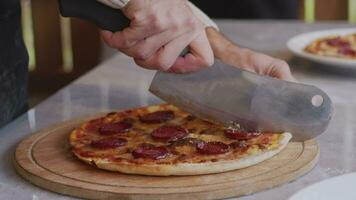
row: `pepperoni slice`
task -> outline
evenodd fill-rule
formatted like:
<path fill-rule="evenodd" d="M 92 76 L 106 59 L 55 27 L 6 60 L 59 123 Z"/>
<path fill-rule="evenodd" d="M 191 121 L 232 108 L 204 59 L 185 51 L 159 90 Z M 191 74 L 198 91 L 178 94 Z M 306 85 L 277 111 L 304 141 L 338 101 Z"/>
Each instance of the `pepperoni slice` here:
<path fill-rule="evenodd" d="M 93 131 L 94 132 L 98 130 L 103 124 L 103 119 L 101 118 L 97 119 L 95 119 L 88 122 L 89 123 L 85 126 L 85 130 L 89 131 Z"/>
<path fill-rule="evenodd" d="M 127 122 L 121 121 L 122 122 L 110 123 L 112 124 L 107 124 L 103 126 L 99 129 L 99 133 L 102 135 L 110 135 L 123 133 L 127 131 L 131 128 L 132 128 L 132 124 Z"/>
<path fill-rule="evenodd" d="M 339 49 L 339 53 L 344 54 L 342 55 L 352 56 L 356 56 L 356 51 L 352 49 L 349 47 L 344 47 Z"/>
<path fill-rule="evenodd" d="M 156 112 L 150 113 L 142 116 L 140 117 L 140 121 L 144 123 L 152 124 L 156 123 L 160 123 L 168 121 L 174 119 L 175 116 L 173 111 L 158 111 Z"/>
<path fill-rule="evenodd" d="M 225 136 L 230 139 L 243 140 L 248 140 L 259 136 L 262 133 L 254 132 L 243 132 L 235 130 L 226 130 L 225 132 Z"/>
<path fill-rule="evenodd" d="M 346 47 L 350 46 L 350 43 L 341 39 L 342 38 L 335 38 L 331 39 L 328 39 L 326 42 L 328 45 L 336 47 Z"/>
<path fill-rule="evenodd" d="M 92 147 L 100 149 L 108 149 L 115 148 L 123 146 L 127 144 L 127 140 L 122 138 L 106 138 L 97 141 L 93 141 L 91 144 Z"/>
<path fill-rule="evenodd" d="M 229 151 L 229 146 L 224 143 L 220 142 L 199 142 L 196 147 L 198 152 L 198 153 L 203 154 L 212 155 L 221 154 L 225 153 Z"/>
<path fill-rule="evenodd" d="M 157 140 L 168 141 L 177 141 L 177 140 L 185 138 L 188 134 L 187 130 L 181 127 L 177 126 L 163 126 L 154 130 L 151 134 L 152 138 Z"/>
<path fill-rule="evenodd" d="M 165 158 L 168 154 L 168 150 L 165 147 L 161 146 L 156 147 L 152 145 L 142 145 L 136 149 L 132 151 L 132 154 L 135 159 L 139 158 L 143 158 L 157 160 Z"/>

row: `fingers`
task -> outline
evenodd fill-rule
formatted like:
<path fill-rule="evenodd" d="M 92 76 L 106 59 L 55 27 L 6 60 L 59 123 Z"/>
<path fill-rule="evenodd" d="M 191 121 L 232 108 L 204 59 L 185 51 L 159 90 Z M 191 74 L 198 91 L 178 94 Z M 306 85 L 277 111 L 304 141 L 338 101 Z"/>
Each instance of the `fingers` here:
<path fill-rule="evenodd" d="M 150 69 L 156 69 L 165 71 L 169 70 L 171 72 L 179 73 L 183 73 L 197 70 L 203 67 L 210 66 L 214 61 L 214 57 L 208 40 L 205 31 L 201 31 L 202 24 L 198 23 L 192 26 L 193 32 L 188 32 L 171 41 L 166 45 L 162 47 L 159 51 L 147 59 L 135 59 L 136 63 L 141 66 Z M 188 45 L 190 53 L 189 53 L 183 57 L 179 57 L 181 53 Z"/>
<path fill-rule="evenodd" d="M 177 59 L 180 55 L 184 48 L 185 48 L 193 41 L 195 37 L 197 37 L 198 33 L 194 33 L 192 34 L 188 32 L 171 41 L 166 45 L 163 47 L 155 54 L 149 58 L 145 60 L 135 59 L 136 63 L 139 65 L 149 69 L 156 69 L 164 71 L 167 71 L 175 63 Z"/>
<path fill-rule="evenodd" d="M 109 31 L 102 31 L 102 35 L 104 42 L 105 42 L 112 48 L 120 49 L 124 49 L 129 48 L 135 45 L 138 41 L 142 41 L 146 38 L 158 33 L 159 30 L 155 30 L 150 28 L 144 27 L 137 27 L 131 28 L 133 27 L 128 27 L 122 31 L 113 33 Z"/>
<path fill-rule="evenodd" d="M 170 72 L 179 73 L 184 73 L 196 71 L 203 68 L 210 66 L 214 63 L 214 55 L 209 42 L 206 34 L 205 31 L 201 33 L 200 33 L 197 38 L 193 40 L 193 42 L 189 45 L 189 49 L 190 53 L 189 53 L 183 57 L 179 57 L 175 62 L 173 65 L 169 70 Z"/>
<path fill-rule="evenodd" d="M 127 49 L 121 49 L 122 52 L 131 57 L 135 58 L 139 60 L 146 60 L 152 56 L 162 47 L 168 44 L 172 39 L 172 38 L 175 39 L 181 36 L 186 33 L 187 33 L 187 30 L 183 29 L 171 29 L 162 33 L 154 35 L 143 40 L 138 42 L 138 43 L 131 47 Z"/>
<path fill-rule="evenodd" d="M 232 43 L 227 44 L 229 45 L 225 45 L 225 49 L 219 49 L 219 57 L 221 61 L 227 64 L 252 72 L 262 75 L 273 77 L 275 78 L 293 82 L 298 82 L 293 76 L 290 70 L 288 63 L 282 60 L 274 58 L 265 54 L 252 51 L 252 50 L 244 48 L 240 48 L 236 45 Z M 215 39 L 220 41 L 219 37 L 222 35 L 217 35 Z"/>
<path fill-rule="evenodd" d="M 164 30 L 168 28 L 166 20 L 161 20 L 159 15 L 161 15 L 158 6 L 150 0 L 131 0 L 123 10 L 124 15 L 130 19 L 130 26 L 121 31 L 116 32 L 111 34 L 107 31 L 103 31 L 102 35 L 104 40 L 110 47 L 118 49 L 124 49 L 129 48 L 136 44 L 137 42 L 142 40 L 155 34 L 163 32 Z"/>
<path fill-rule="evenodd" d="M 127 6 L 123 10 L 124 14 L 131 20 L 130 27 L 118 32 L 114 33 L 107 31 L 102 32 L 103 39 L 110 47 L 115 48 L 134 59 L 137 64 L 143 67 L 150 69 L 167 70 L 173 66 L 171 71 L 176 72 L 186 72 L 193 71 L 212 64 L 213 60 L 212 50 L 207 39 L 203 25 L 199 20 L 192 12 L 187 4 L 187 0 L 131 0 Z M 189 45 L 190 47 L 190 53 L 182 58 L 178 58 L 182 50 Z"/>
<path fill-rule="evenodd" d="M 297 81 L 293 76 L 290 70 L 288 63 L 283 60 L 278 59 L 261 53 L 256 52 L 246 49 L 240 49 L 236 50 L 238 51 L 237 55 L 241 54 L 238 56 L 240 61 L 239 62 L 240 66 L 244 66 L 243 68 L 261 75 L 264 75 L 284 80 L 293 82 L 297 82 Z"/>
<path fill-rule="evenodd" d="M 297 81 L 292 74 L 290 70 L 290 68 L 287 62 L 286 62 L 282 60 L 276 59 L 271 63 L 269 71 L 267 75 L 280 79 L 292 82 L 297 82 Z"/>

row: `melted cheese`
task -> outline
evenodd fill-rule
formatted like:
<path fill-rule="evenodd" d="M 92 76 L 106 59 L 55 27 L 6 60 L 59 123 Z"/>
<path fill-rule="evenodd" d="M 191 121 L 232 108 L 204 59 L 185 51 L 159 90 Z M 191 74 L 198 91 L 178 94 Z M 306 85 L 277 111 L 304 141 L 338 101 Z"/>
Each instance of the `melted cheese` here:
<path fill-rule="evenodd" d="M 89 152 L 88 155 L 103 159 L 108 158 L 117 158 L 126 160 L 126 162 L 143 163 L 151 162 L 156 163 L 193 162 L 202 162 L 219 159 L 235 159 L 241 156 L 238 151 L 231 150 L 229 153 L 217 155 L 204 155 L 198 154 L 194 145 L 171 146 L 167 142 L 155 141 L 149 134 L 157 128 L 164 125 L 177 125 L 189 130 L 189 137 L 194 138 L 208 142 L 223 142 L 229 144 L 236 141 L 225 137 L 224 132 L 224 128 L 220 125 L 208 122 L 199 118 L 186 119 L 190 114 L 182 111 L 171 105 L 160 105 L 130 110 L 108 115 L 103 122 L 107 123 L 111 123 L 120 121 L 128 118 L 133 119 L 133 128 L 126 133 L 109 136 L 105 136 L 101 135 L 97 132 L 84 131 L 89 122 L 85 123 L 81 126 L 73 131 L 70 136 L 70 142 L 74 149 L 74 153 Z M 172 152 L 165 159 L 159 160 L 134 159 L 130 152 L 143 143 L 149 143 L 158 146 L 165 146 Z M 247 150 L 247 154 L 256 154 L 264 150 L 257 145 L 264 141 L 264 137 L 268 137 L 268 143 L 265 149 L 274 149 L 279 147 L 280 138 L 279 134 L 269 134 L 267 135 L 262 135 L 256 138 L 246 141 L 251 147 Z M 172 110 L 175 114 L 175 118 L 165 123 L 155 124 L 148 124 L 140 122 L 139 117 L 145 114 L 164 110 Z M 124 146 L 113 149 L 101 150 L 90 147 L 91 141 L 99 140 L 107 137 L 115 137 L 128 139 L 128 143 Z"/>

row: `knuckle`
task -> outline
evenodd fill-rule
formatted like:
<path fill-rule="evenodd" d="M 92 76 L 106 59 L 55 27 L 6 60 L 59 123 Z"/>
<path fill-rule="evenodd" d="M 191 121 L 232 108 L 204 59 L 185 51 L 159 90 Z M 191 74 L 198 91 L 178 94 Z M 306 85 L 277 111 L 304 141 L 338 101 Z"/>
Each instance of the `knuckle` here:
<path fill-rule="evenodd" d="M 182 25 L 178 22 L 176 23 L 175 23 L 170 26 L 170 30 L 173 32 L 181 32 L 179 31 L 183 28 Z"/>
<path fill-rule="evenodd" d="M 148 58 L 148 54 L 146 50 L 144 49 L 139 49 L 135 54 L 135 58 L 141 60 L 147 60 Z"/>
<path fill-rule="evenodd" d="M 116 45 L 116 48 L 125 49 L 130 47 L 131 46 L 131 42 L 127 39 L 119 41 L 118 41 Z"/>
<path fill-rule="evenodd" d="M 157 67 L 161 70 L 165 71 L 169 69 L 170 68 L 172 64 L 166 59 L 162 57 L 159 57 L 157 61 Z"/>
<path fill-rule="evenodd" d="M 212 53 L 210 54 L 205 56 L 202 60 L 201 67 L 208 67 L 214 64 L 214 57 Z"/>
<path fill-rule="evenodd" d="M 134 59 L 135 64 L 142 67 L 146 67 L 145 63 L 146 64 L 147 63 L 141 62 L 143 61 L 135 58 Z"/>
<path fill-rule="evenodd" d="M 202 24 L 200 23 L 199 22 L 199 21 L 194 18 L 188 18 L 188 20 L 187 18 L 185 22 L 186 26 L 187 26 L 191 29 L 197 31 L 203 28 Z"/>
<path fill-rule="evenodd" d="M 122 10 L 126 16 L 130 18 L 131 21 L 138 19 L 141 19 L 142 15 L 143 7 L 144 9 L 147 3 L 147 0 L 131 0 Z"/>
<path fill-rule="evenodd" d="M 107 42 L 106 40 L 106 44 L 111 48 L 116 48 L 116 47 L 112 40 L 108 40 Z"/>
<path fill-rule="evenodd" d="M 134 60 L 135 64 L 143 68 L 148 69 L 153 69 L 148 62 L 137 59 L 134 58 Z"/>
<path fill-rule="evenodd" d="M 128 36 L 130 35 L 126 33 L 123 33 L 121 37 L 119 38 L 117 42 L 119 43 L 117 44 L 119 47 L 120 48 L 126 49 L 131 47 L 136 43 L 135 36 L 135 35 Z"/>
<path fill-rule="evenodd" d="M 118 36 L 114 36 L 106 40 L 106 43 L 112 48 L 121 48 L 123 42 L 123 38 Z"/>
<path fill-rule="evenodd" d="M 141 13 L 139 12 L 134 12 L 130 14 L 131 21 L 133 22 L 140 21 L 140 20 L 142 17 L 141 18 Z"/>
<path fill-rule="evenodd" d="M 107 36 L 102 36 L 102 39 L 107 45 L 108 46 L 111 48 L 116 48 L 114 41 L 111 37 Z"/>
<path fill-rule="evenodd" d="M 170 23 L 171 27 L 178 28 L 185 26 L 185 23 L 186 19 L 180 17 L 176 17 L 173 13 L 168 13 L 167 19 Z"/>
<path fill-rule="evenodd" d="M 204 24 L 199 21 L 200 20 L 195 20 L 195 24 L 196 28 L 200 30 L 204 29 Z"/>
<path fill-rule="evenodd" d="M 289 70 L 289 66 L 287 62 L 283 60 L 279 60 L 279 59 L 275 61 L 275 64 L 279 67 L 286 69 L 284 70 Z"/>
<path fill-rule="evenodd" d="M 195 20 L 193 19 L 195 18 L 186 18 L 184 24 L 185 22 L 185 25 L 191 28 L 196 28 L 197 24 Z"/>
<path fill-rule="evenodd" d="M 174 30 L 179 30 L 181 26 L 182 27 L 184 25 L 181 21 L 183 20 L 175 19 L 174 18 L 170 20 L 171 24 L 171 28 Z"/>
<path fill-rule="evenodd" d="M 161 19 L 155 15 L 153 15 L 150 20 L 151 20 L 152 28 L 153 30 L 157 31 L 161 31 L 164 27 L 164 25 Z"/>
<path fill-rule="evenodd" d="M 212 54 L 211 56 L 210 56 L 206 59 L 204 64 L 206 65 L 203 67 L 208 67 L 213 65 L 214 63 L 214 58 Z"/>

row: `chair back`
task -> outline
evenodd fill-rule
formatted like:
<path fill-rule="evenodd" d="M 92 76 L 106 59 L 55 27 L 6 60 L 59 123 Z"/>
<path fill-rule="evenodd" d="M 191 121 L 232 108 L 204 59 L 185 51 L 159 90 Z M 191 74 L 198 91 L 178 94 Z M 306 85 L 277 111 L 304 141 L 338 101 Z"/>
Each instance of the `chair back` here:
<path fill-rule="evenodd" d="M 356 23 L 356 0 L 303 0 L 301 5 L 303 9 L 301 9 L 303 18 L 308 23 L 312 23 L 317 20 L 347 20 L 351 23 Z"/>

